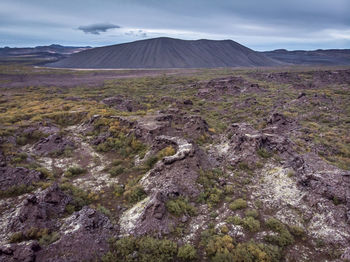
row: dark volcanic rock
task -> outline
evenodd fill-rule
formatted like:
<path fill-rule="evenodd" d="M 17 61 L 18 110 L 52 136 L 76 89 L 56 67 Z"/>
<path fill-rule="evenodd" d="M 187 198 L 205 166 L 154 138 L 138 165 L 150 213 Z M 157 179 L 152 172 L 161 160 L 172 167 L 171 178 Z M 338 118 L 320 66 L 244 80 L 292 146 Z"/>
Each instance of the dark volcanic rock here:
<path fill-rule="evenodd" d="M 94 209 L 85 206 L 83 209 L 77 212 L 73 213 L 70 217 L 66 218 L 61 230 L 61 235 L 60 239 L 47 247 L 43 247 L 36 255 L 36 261 L 58 262 L 93 261 L 99 261 L 99 258 L 109 250 L 108 240 L 112 237 L 116 235 L 116 229 L 107 217 Z"/>
<path fill-rule="evenodd" d="M 161 37 L 159 38 L 150 39 L 110 46 L 95 48 L 74 54 L 68 58 L 49 65 L 53 67 L 84 68 L 202 68 L 225 67 L 242 66 L 246 67 L 257 66 L 274 66 L 282 64 L 281 62 L 271 59 L 264 55 L 243 46 L 231 40 L 224 40 L 220 41 L 210 40 L 184 40 Z"/>
<path fill-rule="evenodd" d="M 37 241 L 29 241 L 31 242 L 16 244 L 12 244 L 8 245 L 0 246 L 0 262 L 34 262 L 39 260 L 36 260 L 36 252 L 41 249 Z"/>
<path fill-rule="evenodd" d="M 139 103 L 120 95 L 118 96 L 117 96 L 106 98 L 101 101 L 102 103 L 121 111 L 124 111 L 131 112 L 139 110 L 143 108 Z"/>
<path fill-rule="evenodd" d="M 263 130 L 264 133 L 271 133 L 284 134 L 293 130 L 297 128 L 298 126 L 295 120 L 291 119 L 280 113 L 276 112 L 275 112 L 266 120 L 267 126 Z"/>
<path fill-rule="evenodd" d="M 34 170 L 30 170 L 26 168 L 20 167 L 0 167 L 0 190 L 4 190 L 4 191 L 10 188 L 15 186 L 26 185 L 31 185 L 32 183 L 40 181 L 43 178 L 40 172 Z"/>
<path fill-rule="evenodd" d="M 46 228 L 53 229 L 57 228 L 55 219 L 63 214 L 65 210 L 66 205 L 72 201 L 72 198 L 64 193 L 58 186 L 57 184 L 53 184 L 53 185 L 36 195 L 34 194 L 30 195 L 24 202 L 23 205 L 15 216 L 11 220 L 9 227 L 9 231 L 13 232 L 20 231 L 24 231 L 30 228 Z"/>
<path fill-rule="evenodd" d="M 259 161 L 259 156 L 257 153 L 259 149 L 263 149 L 269 152 L 277 152 L 284 155 L 289 156 L 293 154 L 292 149 L 291 143 L 286 137 L 275 134 L 261 132 L 254 129 L 251 125 L 244 123 L 237 123 L 232 125 L 229 131 L 230 137 L 230 145 L 231 147 L 229 153 L 230 164 L 234 165 L 240 162 L 244 162 L 248 164 L 253 164 Z"/>
<path fill-rule="evenodd" d="M 41 138 L 34 146 L 34 151 L 38 154 L 44 156 L 58 156 L 64 153 L 64 151 L 69 149 L 73 149 L 75 145 L 72 141 L 58 134 L 53 134 L 46 138 Z"/>
<path fill-rule="evenodd" d="M 120 221 L 122 234 L 129 234 L 142 235 L 148 233 L 155 232 L 159 234 L 169 234 L 169 228 L 177 223 L 181 222 L 179 219 L 175 220 L 166 211 L 165 204 L 167 200 L 182 196 L 192 200 L 199 195 L 201 189 L 197 182 L 199 174 L 200 168 L 206 169 L 212 167 L 205 153 L 198 147 L 182 138 L 166 136 L 160 136 L 154 139 L 159 143 L 163 142 L 175 145 L 177 150 L 175 154 L 171 156 L 165 157 L 157 163 L 155 167 L 146 174 L 140 181 L 140 183 L 149 196 L 124 213 Z"/>
<path fill-rule="evenodd" d="M 301 185 L 309 190 L 312 190 L 312 193 L 322 196 L 338 204 L 343 202 L 350 212 L 350 171 L 345 171 L 331 165 L 324 161 L 318 156 L 312 153 L 310 153 L 293 159 L 291 164 L 294 169 L 297 173 L 298 180 Z"/>
<path fill-rule="evenodd" d="M 255 93 L 264 92 L 264 89 L 259 86 L 259 85 L 255 83 L 251 83 L 242 77 L 237 77 L 233 76 L 231 77 L 214 79 L 209 81 L 204 87 L 199 89 L 197 95 L 202 98 L 208 99 L 212 99 L 216 100 L 226 95 L 235 95 L 241 93 Z"/>
<path fill-rule="evenodd" d="M 40 123 L 33 125 L 35 126 L 30 126 L 22 130 L 21 131 L 20 135 L 24 135 L 27 137 L 31 137 L 34 132 L 39 132 L 45 135 L 51 135 L 59 132 L 60 129 L 56 126 L 52 125 L 44 125 L 44 124 L 40 122 Z"/>

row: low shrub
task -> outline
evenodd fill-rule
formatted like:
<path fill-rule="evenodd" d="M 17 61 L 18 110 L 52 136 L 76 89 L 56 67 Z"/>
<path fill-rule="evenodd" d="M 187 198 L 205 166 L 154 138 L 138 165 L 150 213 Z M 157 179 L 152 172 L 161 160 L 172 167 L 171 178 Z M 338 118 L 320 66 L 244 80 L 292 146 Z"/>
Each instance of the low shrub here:
<path fill-rule="evenodd" d="M 213 170 L 200 170 L 200 174 L 198 178 L 197 182 L 203 186 L 204 190 L 199 194 L 198 201 L 200 203 L 207 203 L 210 209 L 211 208 L 215 206 L 220 202 L 224 195 L 224 191 L 221 187 L 219 183 L 219 178 L 224 176 L 224 174 L 221 170 L 215 169 L 211 169 Z"/>
<path fill-rule="evenodd" d="M 137 261 L 145 261 L 159 262 L 174 261 L 178 253 L 179 253 L 177 245 L 175 242 L 165 239 L 158 239 L 146 236 L 138 238 L 130 236 L 132 237 L 125 237 L 118 240 L 112 240 L 110 251 L 102 259 L 103 262 L 126 261 L 126 262 Z M 186 256 L 190 255 L 190 257 L 194 254 L 184 254 L 183 252 L 187 250 L 193 252 L 187 247 L 184 249 L 182 249 L 180 255 Z M 137 257 L 135 261 L 135 254 L 137 254 Z"/>
<path fill-rule="evenodd" d="M 294 238 L 287 228 L 283 223 L 278 220 L 274 218 L 271 218 L 266 221 L 266 226 L 272 230 L 278 233 L 278 235 L 268 235 L 264 237 L 265 241 L 275 244 L 281 247 L 284 247 L 294 243 Z"/>
<path fill-rule="evenodd" d="M 257 154 L 261 157 L 266 159 L 272 157 L 273 155 L 273 154 L 264 148 L 260 148 L 257 150 Z"/>
<path fill-rule="evenodd" d="M 197 211 L 195 207 L 192 205 L 188 203 L 188 199 L 181 197 L 178 198 L 173 200 L 171 200 L 167 201 L 166 206 L 168 211 L 172 214 L 176 216 L 180 216 L 184 214 L 186 215 L 193 216 L 195 215 Z"/>
<path fill-rule="evenodd" d="M 130 204 L 133 204 L 138 202 L 145 198 L 147 195 L 142 186 L 138 185 L 133 185 L 135 186 L 126 186 L 126 188 L 123 194 L 124 196 Z"/>
<path fill-rule="evenodd" d="M 0 193 L 0 198 L 14 197 L 17 196 L 27 193 L 31 192 L 36 188 L 32 185 L 28 185 L 22 184 L 23 185 L 13 186 L 5 190 L 1 190 Z"/>
<path fill-rule="evenodd" d="M 70 167 L 66 170 L 65 175 L 66 177 L 71 178 L 76 177 L 82 174 L 86 173 L 86 170 L 82 168 L 79 166 L 72 166 L 74 167 Z"/>
<path fill-rule="evenodd" d="M 239 209 L 243 209 L 247 207 L 247 201 L 241 198 L 234 200 L 229 206 L 230 209 L 234 211 Z"/>
<path fill-rule="evenodd" d="M 177 255 L 177 257 L 183 261 L 191 261 L 196 259 L 197 257 L 197 253 L 196 248 L 189 244 L 185 244 L 185 245 L 179 247 Z"/>
<path fill-rule="evenodd" d="M 59 239 L 59 234 L 56 232 L 50 232 L 49 229 L 45 228 L 37 228 L 33 227 L 23 232 L 17 232 L 12 235 L 9 240 L 10 243 L 18 243 L 24 241 L 35 240 L 39 240 L 40 245 L 47 245 L 52 243 Z"/>
<path fill-rule="evenodd" d="M 254 218 L 249 216 L 247 217 L 245 217 L 242 221 L 242 223 L 243 227 L 252 232 L 256 232 L 260 230 L 260 222 Z"/>
<path fill-rule="evenodd" d="M 255 209 L 249 209 L 245 211 L 245 216 L 256 218 L 259 216 L 259 212 Z"/>
<path fill-rule="evenodd" d="M 125 171 L 125 168 L 120 166 L 114 166 L 109 169 L 109 174 L 112 176 L 110 177 L 115 177 L 121 174 Z"/>

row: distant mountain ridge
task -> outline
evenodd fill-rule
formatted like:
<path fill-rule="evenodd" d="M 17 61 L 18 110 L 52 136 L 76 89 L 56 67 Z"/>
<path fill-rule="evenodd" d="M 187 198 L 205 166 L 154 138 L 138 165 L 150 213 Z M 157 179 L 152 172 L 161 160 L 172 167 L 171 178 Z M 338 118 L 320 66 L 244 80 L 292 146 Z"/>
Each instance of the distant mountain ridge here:
<path fill-rule="evenodd" d="M 90 46 L 82 47 L 64 46 L 56 44 L 54 44 L 47 46 L 25 47 L 20 48 L 14 47 L 15 48 L 7 47 L 0 48 L 0 56 L 4 57 L 7 56 L 11 56 L 26 55 L 40 53 L 55 53 L 63 55 L 69 55 L 78 52 L 91 48 Z"/>
<path fill-rule="evenodd" d="M 278 66 L 284 63 L 270 58 L 263 54 L 252 50 L 231 40 L 185 40 L 162 37 L 109 46 L 94 48 L 74 54 L 69 57 L 47 65 L 51 67 L 68 68 L 204 68 L 227 67 L 244 67 L 267 66 Z"/>
<path fill-rule="evenodd" d="M 324 50 L 320 49 L 311 51 L 298 50 L 292 51 L 288 51 L 284 49 L 278 49 L 278 50 L 262 52 L 262 53 L 271 58 L 283 62 L 292 64 L 303 65 L 350 65 L 350 49 L 332 49 Z"/>

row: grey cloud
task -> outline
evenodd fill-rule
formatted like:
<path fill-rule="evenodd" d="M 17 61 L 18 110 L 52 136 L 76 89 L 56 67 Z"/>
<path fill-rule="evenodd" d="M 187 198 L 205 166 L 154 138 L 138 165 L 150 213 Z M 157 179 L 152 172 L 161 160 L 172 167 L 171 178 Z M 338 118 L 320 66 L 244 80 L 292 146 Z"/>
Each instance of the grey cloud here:
<path fill-rule="evenodd" d="M 147 33 L 142 30 L 131 30 L 127 32 L 126 31 L 125 35 L 130 36 L 136 37 L 140 37 L 144 38 L 148 37 Z"/>
<path fill-rule="evenodd" d="M 81 26 L 77 28 L 82 31 L 84 31 L 82 32 L 89 34 L 87 33 L 98 35 L 102 32 L 106 32 L 108 30 L 118 28 L 122 28 L 119 26 L 114 24 L 106 23 L 99 23 L 97 24 L 93 24 L 85 26 Z"/>

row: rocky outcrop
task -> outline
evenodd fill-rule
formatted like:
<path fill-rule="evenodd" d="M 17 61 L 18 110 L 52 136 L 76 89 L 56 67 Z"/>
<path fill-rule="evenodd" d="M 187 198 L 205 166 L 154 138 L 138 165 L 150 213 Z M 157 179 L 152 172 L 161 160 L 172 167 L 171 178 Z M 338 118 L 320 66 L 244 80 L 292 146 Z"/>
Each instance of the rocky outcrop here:
<path fill-rule="evenodd" d="M 40 246 L 37 241 L 30 241 L 26 243 L 12 244 L 1 246 L 0 247 L 0 262 L 31 262 L 40 261 L 36 259 L 36 252 L 40 250 Z"/>
<path fill-rule="evenodd" d="M 198 90 L 197 96 L 206 99 L 212 99 L 216 100 L 221 98 L 226 95 L 236 95 L 242 93 L 255 93 L 264 92 L 264 89 L 259 86 L 259 84 L 249 82 L 242 77 L 238 76 L 239 77 L 231 76 L 233 77 L 220 78 L 211 80 L 203 87 Z"/>
<path fill-rule="evenodd" d="M 293 155 L 291 142 L 285 137 L 277 134 L 267 133 L 260 131 L 255 130 L 251 125 L 244 123 L 234 123 L 231 127 L 228 132 L 230 137 L 229 142 L 229 148 L 226 159 L 232 166 L 240 162 L 244 162 L 250 165 L 258 162 L 260 158 L 258 154 L 258 150 L 263 150 L 271 154 L 277 152 L 286 156 Z"/>
<path fill-rule="evenodd" d="M 121 233 L 124 235 L 142 235 L 148 233 L 155 232 L 159 234 L 169 234 L 169 227 L 177 223 L 176 219 L 170 216 L 166 210 L 166 202 L 171 199 L 181 196 L 192 199 L 199 195 L 200 189 L 196 181 L 199 175 L 199 168 L 209 168 L 210 164 L 205 153 L 198 147 L 182 138 L 166 136 L 159 136 L 154 139 L 159 143 L 175 145 L 176 151 L 174 155 L 165 157 L 157 163 L 153 169 L 151 169 L 139 182 L 149 196 L 127 211 L 120 217 Z"/>
<path fill-rule="evenodd" d="M 7 166 L 5 167 L 0 167 L 0 190 L 6 191 L 7 190 L 14 187 L 21 186 L 26 185 L 24 186 L 29 186 L 36 182 L 40 181 L 43 177 L 41 173 L 37 171 L 21 167 L 11 167 Z"/>
<path fill-rule="evenodd" d="M 126 96 L 119 95 L 117 96 L 109 97 L 102 100 L 101 103 L 102 103 L 108 106 L 121 111 L 131 112 L 143 109 L 143 108 L 139 103 L 125 97 Z"/>
<path fill-rule="evenodd" d="M 99 260 L 99 258 L 109 250 L 109 246 L 108 241 L 110 238 L 115 236 L 116 228 L 106 216 L 95 210 L 85 206 L 82 210 L 74 213 L 69 217 L 65 219 L 61 228 L 60 229 L 61 234 L 59 240 L 46 247 L 42 248 L 36 255 L 36 261 L 61 262 L 86 261 Z"/>
<path fill-rule="evenodd" d="M 43 156 L 58 156 L 64 153 L 66 151 L 64 150 L 69 150 L 73 149 L 75 145 L 74 142 L 69 139 L 58 134 L 53 134 L 46 138 L 42 138 L 35 144 L 33 148 L 36 154 Z"/>
<path fill-rule="evenodd" d="M 72 201 L 72 198 L 64 193 L 58 186 L 56 183 L 38 194 L 32 194 L 24 200 L 23 205 L 16 214 L 11 220 L 8 226 L 8 231 L 11 232 L 25 231 L 31 228 L 39 228 L 57 229 L 58 225 L 56 219 L 60 216 L 65 212 L 66 205 Z"/>

